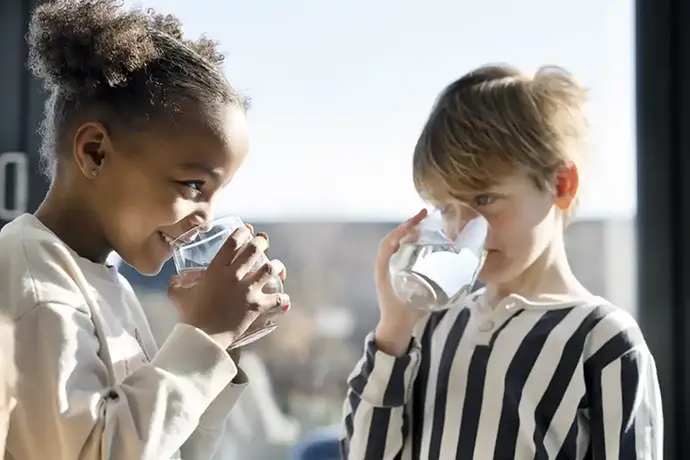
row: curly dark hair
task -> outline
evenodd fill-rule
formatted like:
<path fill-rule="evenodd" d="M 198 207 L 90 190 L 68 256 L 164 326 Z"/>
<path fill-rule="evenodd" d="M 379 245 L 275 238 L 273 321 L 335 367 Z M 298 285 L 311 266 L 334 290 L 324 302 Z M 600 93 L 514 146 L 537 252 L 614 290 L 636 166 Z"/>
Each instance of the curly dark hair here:
<path fill-rule="evenodd" d="M 171 15 L 160 15 L 151 10 L 137 10 L 123 11 L 118 0 L 53 0 L 39 6 L 33 11 L 27 36 L 29 48 L 28 66 L 50 92 L 41 132 L 43 139 L 41 154 L 47 173 L 52 174 L 61 144 L 75 122 L 101 121 L 112 134 L 119 130 L 148 129 L 152 122 L 175 122 L 178 116 L 193 107 L 195 112 L 202 111 L 212 126 L 219 108 L 232 104 L 246 109 L 248 103 L 226 80 L 219 67 L 224 58 L 217 50 L 217 43 L 205 37 L 195 41 L 183 40 L 180 20 Z"/>

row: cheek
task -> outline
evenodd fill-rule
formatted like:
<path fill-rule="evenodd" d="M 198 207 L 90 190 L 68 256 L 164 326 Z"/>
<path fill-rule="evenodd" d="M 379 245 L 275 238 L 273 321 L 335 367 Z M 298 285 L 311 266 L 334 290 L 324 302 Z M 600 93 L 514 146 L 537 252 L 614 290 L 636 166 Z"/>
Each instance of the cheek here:
<path fill-rule="evenodd" d="M 534 254 L 540 253 L 553 237 L 556 230 L 552 213 L 547 210 L 541 212 L 537 209 L 524 209 L 517 212 L 503 212 L 490 221 L 492 225 L 490 238 L 497 249 L 513 259 L 531 259 Z"/>
<path fill-rule="evenodd" d="M 487 239 L 487 247 L 490 249 L 495 249 L 508 256 L 512 255 L 516 255 L 524 251 L 526 247 L 531 246 L 533 237 L 532 231 L 532 227 L 521 213 L 513 212 L 509 209 L 502 210 L 487 217 L 490 227 L 489 235 Z"/>
<path fill-rule="evenodd" d="M 174 187 L 154 181 L 139 181 L 131 179 L 113 188 L 107 203 L 104 203 L 104 210 L 115 226 L 120 227 L 120 233 L 137 240 L 148 236 L 159 228 L 175 224 L 194 211 L 194 203 L 179 196 Z"/>

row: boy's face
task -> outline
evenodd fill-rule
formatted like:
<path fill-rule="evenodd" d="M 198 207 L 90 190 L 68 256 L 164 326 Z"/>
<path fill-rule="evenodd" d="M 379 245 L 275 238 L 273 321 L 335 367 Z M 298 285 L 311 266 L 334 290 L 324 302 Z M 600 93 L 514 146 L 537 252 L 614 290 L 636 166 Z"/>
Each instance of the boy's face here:
<path fill-rule="evenodd" d="M 438 203 L 449 226 L 453 226 L 453 220 L 459 219 L 457 210 L 460 205 L 469 205 L 485 217 L 490 227 L 486 242 L 487 258 L 479 277 L 482 282 L 489 284 L 502 284 L 509 283 L 519 278 L 537 259 L 544 251 L 557 233 L 562 231 L 560 212 L 554 205 L 554 194 L 538 188 L 533 180 L 526 174 L 514 174 L 503 179 L 499 184 L 484 192 L 469 195 L 461 202 Z"/>

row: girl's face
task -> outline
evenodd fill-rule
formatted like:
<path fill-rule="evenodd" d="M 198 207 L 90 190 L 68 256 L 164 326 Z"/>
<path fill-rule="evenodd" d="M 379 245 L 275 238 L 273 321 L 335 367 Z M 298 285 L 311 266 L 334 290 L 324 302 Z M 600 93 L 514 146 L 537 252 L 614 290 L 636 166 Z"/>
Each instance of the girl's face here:
<path fill-rule="evenodd" d="M 249 129 L 244 110 L 234 107 L 227 109 L 219 126 L 212 127 L 197 120 L 187 120 L 178 123 L 174 130 L 101 140 L 100 163 L 96 166 L 97 174 L 91 179 L 91 204 L 95 209 L 109 245 L 129 264 L 143 274 L 155 275 L 172 255 L 171 241 L 186 231 L 211 219 L 213 200 L 219 190 L 230 181 L 245 159 L 248 151 Z M 80 145 L 78 133 L 75 146 L 85 151 L 85 157 L 94 157 L 88 153 L 90 136 L 85 134 Z M 86 176 L 89 168 L 82 167 Z"/>

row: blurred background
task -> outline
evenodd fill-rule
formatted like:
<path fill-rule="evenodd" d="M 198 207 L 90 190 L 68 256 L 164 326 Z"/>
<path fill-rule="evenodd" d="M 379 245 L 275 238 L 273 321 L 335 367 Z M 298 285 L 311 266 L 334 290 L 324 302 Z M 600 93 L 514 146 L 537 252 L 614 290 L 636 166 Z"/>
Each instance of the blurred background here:
<path fill-rule="evenodd" d="M 220 199 L 220 213 L 232 212 L 271 236 L 270 257 L 281 258 L 290 271 L 285 286 L 294 307 L 273 334 L 247 348 L 242 361 L 255 384 L 233 413 L 218 460 L 307 458 L 304 448 L 324 440 L 324 450 L 309 458 L 338 458 L 329 450 L 337 433 L 346 378 L 361 353 L 364 337 L 378 321 L 371 269 L 378 241 L 386 232 L 422 207 L 411 182 L 411 151 L 436 96 L 445 85 L 478 65 L 503 61 L 528 72 L 550 63 L 568 68 L 590 89 L 591 144 L 583 171 L 581 208 L 567 233 L 567 248 L 575 272 L 589 289 L 637 315 L 657 356 L 667 410 L 669 458 L 681 458 L 680 430 L 687 434 L 688 367 L 683 330 L 688 321 L 685 249 L 679 249 L 687 222 L 673 209 L 690 209 L 680 164 L 690 173 L 682 154 L 688 147 L 680 122 L 685 115 L 683 78 L 688 69 L 670 49 L 675 42 L 688 39 L 678 18 L 690 16 L 679 1 L 646 2 L 627 0 L 556 2 L 545 0 L 493 0 L 465 2 L 454 0 L 352 0 L 345 2 L 308 0 L 245 2 L 226 0 L 148 0 L 144 2 L 125 0 L 123 4 L 172 13 L 180 18 L 189 38 L 204 34 L 219 41 L 226 58 L 224 68 L 231 82 L 253 100 L 249 116 L 253 132 L 250 158 Z M 22 67 L 27 53 L 22 37 L 32 0 L 0 0 L 0 125 L 0 225 L 38 206 L 48 185 L 37 171 L 37 127 L 45 95 Z M 145 278 L 123 264 L 120 269 L 138 291 L 161 341 L 175 320 L 164 292 L 174 267 L 168 265 L 157 278 Z M 650 38 L 643 45 L 639 39 L 642 27 Z"/>

